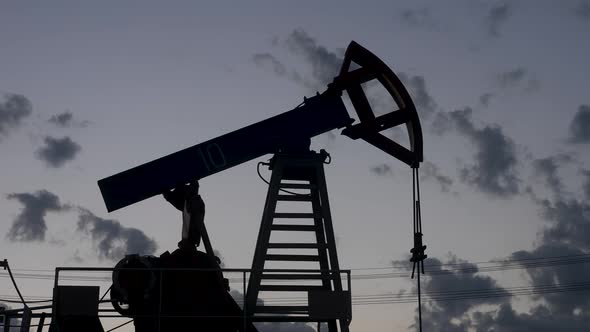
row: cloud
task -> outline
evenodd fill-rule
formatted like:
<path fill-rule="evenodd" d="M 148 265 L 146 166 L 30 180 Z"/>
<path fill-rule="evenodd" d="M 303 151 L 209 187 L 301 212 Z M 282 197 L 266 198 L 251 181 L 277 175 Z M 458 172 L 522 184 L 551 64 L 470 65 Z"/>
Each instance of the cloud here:
<path fill-rule="evenodd" d="M 323 88 L 329 83 L 332 82 L 334 77 L 339 73 L 341 65 L 343 61 L 343 57 L 333 52 L 328 50 L 325 46 L 319 45 L 317 41 L 313 38 L 303 29 L 294 29 L 284 42 L 288 49 L 295 54 L 303 57 L 306 62 L 311 65 L 312 76 L 319 86 Z"/>
<path fill-rule="evenodd" d="M 312 90 L 323 90 L 327 84 L 332 82 L 335 76 L 339 74 L 344 52 L 331 51 L 326 47 L 320 44 L 303 29 L 295 29 L 281 42 L 277 40 L 276 44 L 283 44 L 292 53 L 303 58 L 306 63 L 310 68 L 312 80 L 306 80 L 304 76 L 292 70 L 288 70 L 285 65 L 270 53 L 258 53 L 253 56 L 253 62 L 260 67 L 265 67 L 273 71 L 276 76 L 286 78 Z M 399 73 L 399 77 L 407 88 L 421 116 L 428 117 L 436 111 L 438 105 L 428 90 L 424 76 Z M 369 81 L 365 87 L 366 93 L 373 108 L 376 113 L 383 113 L 391 111 L 389 107 L 393 102 L 391 96 L 383 93 L 384 89 L 376 89 L 376 81 Z"/>
<path fill-rule="evenodd" d="M 72 127 L 78 127 L 83 128 L 89 126 L 89 121 L 75 121 L 72 111 L 65 111 L 65 112 L 51 116 L 48 121 L 48 122 L 53 124 L 59 127 L 65 128 Z"/>
<path fill-rule="evenodd" d="M 508 2 L 504 2 L 499 4 L 494 5 L 489 11 L 486 17 L 485 22 L 487 29 L 489 35 L 493 37 L 497 37 L 501 36 L 500 31 L 501 26 L 505 23 L 511 14 L 512 9 L 510 4 Z"/>
<path fill-rule="evenodd" d="M 582 143 L 590 143 L 590 105 L 580 105 L 570 124 L 569 129 L 569 142 L 577 144 Z"/>
<path fill-rule="evenodd" d="M 252 56 L 252 61 L 259 67 L 264 68 L 273 72 L 277 76 L 282 78 L 286 78 L 296 83 L 304 86 L 311 89 L 310 83 L 306 82 L 296 71 L 292 70 L 288 70 L 284 64 L 273 55 L 269 53 L 259 53 Z"/>
<path fill-rule="evenodd" d="M 370 171 L 375 174 L 379 176 L 391 176 L 393 175 L 393 171 L 390 165 L 389 165 L 385 163 L 382 163 L 371 167 Z"/>
<path fill-rule="evenodd" d="M 590 203 L 584 200 L 583 201 L 572 199 L 558 198 L 553 202 L 546 200 L 538 200 L 537 203 L 544 218 L 552 222 L 551 226 L 545 229 L 542 233 L 542 239 L 543 243 L 562 243 L 570 245 L 586 251 L 590 251 Z"/>
<path fill-rule="evenodd" d="M 494 94 L 492 93 L 483 93 L 479 98 L 480 103 L 485 107 L 488 107 L 492 98 L 494 97 Z"/>
<path fill-rule="evenodd" d="M 510 256 L 512 260 L 521 262 L 530 283 L 533 289 L 547 289 L 547 287 L 565 287 L 590 280 L 590 265 L 576 262 L 576 257 L 590 253 L 590 206 L 586 200 L 568 199 L 562 194 L 563 184 L 557 172 L 560 165 L 571 160 L 567 155 L 534 160 L 535 171 L 541 173 L 554 190 L 555 197 L 553 201 L 538 198 L 533 194 L 533 200 L 539 209 L 540 215 L 550 223 L 541 230 L 537 246 L 532 250 L 523 250 L 515 252 Z M 484 313 L 473 314 L 473 324 L 480 331 L 537 331 L 541 330 L 586 331 L 590 329 L 590 298 L 573 292 L 556 291 L 533 294 L 533 299 L 537 301 L 527 312 L 517 313 L 508 302 L 501 305 L 498 310 Z M 545 257 L 547 262 L 551 262 L 550 257 L 571 257 L 573 264 L 552 264 L 545 266 L 539 266 L 530 263 Z"/>
<path fill-rule="evenodd" d="M 590 170 L 582 170 L 581 172 L 582 174 L 585 178 L 585 180 L 583 184 L 583 189 L 585 196 L 586 200 L 589 200 L 590 202 Z"/>
<path fill-rule="evenodd" d="M 435 113 L 438 106 L 436 102 L 428 90 L 424 76 L 418 75 L 413 76 L 402 72 L 400 72 L 398 76 L 408 90 L 417 109 L 418 114 L 422 117 L 428 118 L 430 116 Z"/>
<path fill-rule="evenodd" d="M 542 304 L 531 309 L 529 313 L 517 313 L 509 302 L 501 305 L 497 311 L 484 313 L 478 312 L 474 314 L 474 325 L 477 326 L 477 331 L 512 332 L 543 331 L 562 331 L 577 332 L 588 331 L 590 328 L 590 320 L 584 315 L 559 315 L 552 312 Z"/>
<path fill-rule="evenodd" d="M 47 136 L 44 140 L 44 146 L 40 147 L 36 152 L 37 157 L 44 162 L 48 167 L 58 168 L 62 166 L 67 162 L 73 160 L 80 151 L 81 150 L 81 146 L 75 142 L 69 137 L 55 138 Z"/>
<path fill-rule="evenodd" d="M 530 264 L 524 266 L 530 279 L 531 285 L 540 289 L 549 286 L 556 286 L 580 283 L 590 281 L 590 264 L 568 264 L 556 265 L 540 268 Z M 572 296 L 572 292 L 549 292 L 538 295 L 535 295 L 534 298 L 542 301 L 547 308 L 554 314 L 574 316 L 575 310 L 581 310 L 590 316 L 590 297 L 584 296 Z M 577 256 L 583 255 L 587 253 L 575 245 L 571 245 L 564 242 L 558 242 L 544 238 L 542 244 L 538 247 L 531 251 L 518 251 L 512 254 L 512 258 L 530 263 L 536 258 L 543 257 L 572 257 L 573 260 Z"/>
<path fill-rule="evenodd" d="M 559 194 L 561 193 L 563 188 L 563 184 L 561 180 L 558 175 L 558 170 L 559 166 L 565 163 L 572 161 L 572 157 L 568 155 L 562 154 L 533 160 L 532 164 L 533 166 L 533 170 L 536 176 L 543 178 L 546 184 L 554 193 Z"/>
<path fill-rule="evenodd" d="M 475 163 L 460 170 L 461 180 L 475 186 L 483 192 L 496 196 L 501 197 L 511 196 L 519 192 L 519 180 L 516 169 L 518 163 L 515 145 L 511 139 L 504 134 L 501 127 L 497 125 L 486 125 L 481 128 L 476 128 L 472 119 L 472 109 L 468 107 L 467 108 L 446 113 L 441 115 L 440 126 L 453 127 L 461 134 L 469 138 L 476 147 L 477 151 L 475 155 Z"/>
<path fill-rule="evenodd" d="M 435 26 L 431 13 L 429 8 L 424 7 L 422 8 L 409 9 L 403 10 L 400 14 L 400 18 L 402 22 L 408 26 L 413 27 L 420 27 L 431 28 Z"/>
<path fill-rule="evenodd" d="M 526 69 L 523 67 L 519 67 L 499 73 L 496 78 L 496 81 L 499 87 L 505 89 L 521 89 L 525 92 L 532 92 L 538 90 L 540 85 L 539 81 Z"/>
<path fill-rule="evenodd" d="M 261 66 L 267 66 L 274 71 L 273 72 L 279 76 L 284 76 L 287 72 L 285 65 L 282 63 L 271 54 L 269 53 L 258 53 L 253 56 L 252 59 L 255 64 Z"/>
<path fill-rule="evenodd" d="M 79 218 L 77 224 L 77 231 L 90 235 L 98 251 L 98 257 L 102 259 L 118 260 L 129 254 L 152 254 L 157 250 L 157 245 L 155 241 L 144 234 L 141 230 L 134 228 L 129 228 L 122 226 L 117 220 L 103 219 L 96 216 L 88 210 L 79 207 Z"/>
<path fill-rule="evenodd" d="M 590 327 L 590 298 L 573 292 L 563 292 L 558 291 L 540 293 L 532 296 L 539 304 L 532 306 L 528 312 L 517 313 L 509 302 L 501 304 L 498 310 L 487 312 L 476 312 L 473 316 L 473 325 L 477 327 L 477 331 L 492 331 L 501 332 L 524 331 L 588 331 Z M 568 264 L 539 267 L 529 264 L 524 266 L 533 288 L 539 290 L 545 289 L 549 286 L 565 286 L 588 281 L 590 277 L 590 266 L 586 264 Z M 531 262 L 540 257 L 575 256 L 587 253 L 574 246 L 562 243 L 545 243 L 531 251 L 519 251 L 512 254 L 512 259 Z"/>
<path fill-rule="evenodd" d="M 71 126 L 73 117 L 73 115 L 70 111 L 66 111 L 63 113 L 59 113 L 61 114 L 54 115 L 48 120 L 49 122 L 61 127 L 67 127 Z"/>
<path fill-rule="evenodd" d="M 581 19 L 586 20 L 590 20 L 590 1 L 586 0 L 580 0 L 577 5 L 574 9 L 573 11 L 576 16 Z"/>
<path fill-rule="evenodd" d="M 41 241 L 45 240 L 45 235 L 47 228 L 45 217 L 48 212 L 60 212 L 68 210 L 70 206 L 61 204 L 58 196 L 46 190 L 41 190 L 34 193 L 12 193 L 7 195 L 7 199 L 13 199 L 18 201 L 23 205 L 23 209 L 13 222 L 7 234 L 7 238 L 11 241 Z"/>
<path fill-rule="evenodd" d="M 425 331 L 467 331 L 472 324 L 468 314 L 470 310 L 482 305 L 491 305 L 505 303 L 510 294 L 491 277 L 478 274 L 479 270 L 476 265 L 460 259 L 452 255 L 445 264 L 453 265 L 452 269 L 445 268 L 442 261 L 436 258 L 429 258 L 425 261 L 426 271 L 422 285 L 423 293 L 438 294 L 452 292 L 463 292 L 487 290 L 493 289 L 497 297 L 480 297 L 466 298 L 459 301 L 446 300 L 442 297 L 435 297 L 423 304 L 422 313 L 423 326 Z M 408 266 L 408 261 L 393 261 L 394 266 Z M 431 277 L 430 274 L 439 276 Z"/>
<path fill-rule="evenodd" d="M 442 192 L 449 192 L 452 185 L 454 181 L 449 177 L 442 174 L 437 166 L 430 162 L 426 161 L 422 163 L 420 170 L 421 170 L 420 175 L 421 179 L 428 180 L 433 180 L 437 182 L 440 186 Z"/>
<path fill-rule="evenodd" d="M 0 136 L 6 136 L 13 129 L 21 125 L 23 120 L 32 114 L 32 104 L 27 98 L 22 95 L 14 94 L 3 94 L 0 103 Z"/>

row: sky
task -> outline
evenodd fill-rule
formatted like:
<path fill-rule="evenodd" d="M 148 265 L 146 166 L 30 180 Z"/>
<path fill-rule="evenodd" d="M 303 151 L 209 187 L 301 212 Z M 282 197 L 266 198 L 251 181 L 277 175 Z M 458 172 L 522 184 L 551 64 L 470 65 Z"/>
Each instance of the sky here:
<path fill-rule="evenodd" d="M 80 2 L 58 0 L 44 3 L 4 2 L 0 4 L 0 238 L 0 258 L 7 258 L 26 298 L 50 298 L 53 279 L 47 278 L 56 266 L 112 266 L 127 253 L 158 254 L 175 249 L 181 233 L 181 215 L 161 197 L 155 197 L 108 214 L 96 183 L 100 179 L 289 110 L 324 88 L 337 75 L 345 48 L 352 39 L 373 52 L 397 73 L 414 99 L 424 132 L 424 162 L 421 167 L 422 219 L 427 257 L 422 289 L 431 299 L 422 306 L 424 331 L 586 331 L 590 329 L 589 263 L 590 245 L 590 49 L 590 1 L 376 1 L 218 2 L 206 5 L 191 1 L 120 1 Z M 341 269 L 352 269 L 353 317 L 351 331 L 416 331 L 416 303 L 400 300 L 416 291 L 406 266 L 412 244 L 411 169 L 363 141 L 353 141 L 334 130 L 312 140 L 313 149 L 326 149 L 333 157 L 326 174 Z M 228 268 L 250 268 L 267 187 L 256 174 L 256 163 L 271 158 L 266 156 L 200 180 L 207 211 L 205 221 L 214 247 Z M 378 112 L 389 111 L 390 102 L 380 89 L 368 91 Z M 16 294 L 5 272 L 0 273 L 0 299 L 15 299 Z M 313 331 L 309 325 L 265 326 L 266 330 Z M 405 143 L 405 132 L 393 129 L 385 134 Z M 470 294 L 459 299 L 450 299 L 461 291 Z M 391 301 L 374 301 L 375 295 L 385 296 Z"/>

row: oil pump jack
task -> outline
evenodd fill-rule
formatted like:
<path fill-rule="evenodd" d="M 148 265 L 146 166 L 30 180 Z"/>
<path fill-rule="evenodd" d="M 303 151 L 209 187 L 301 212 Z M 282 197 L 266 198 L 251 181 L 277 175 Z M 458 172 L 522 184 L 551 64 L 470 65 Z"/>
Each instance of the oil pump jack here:
<path fill-rule="evenodd" d="M 183 213 L 183 238 L 175 252 L 158 257 L 130 255 L 119 261 L 113 273 L 113 285 L 110 295 L 115 309 L 124 316 L 134 317 L 137 332 L 188 330 L 189 323 L 195 330 L 212 331 L 256 331 L 252 322 L 277 321 L 325 322 L 329 332 L 348 331 L 351 318 L 351 289 L 343 290 L 324 171 L 329 156 L 326 151 L 310 151 L 310 138 L 335 129 L 343 128 L 342 134 L 354 140 L 361 139 L 413 168 L 417 182 L 416 171 L 423 159 L 422 131 L 413 101 L 403 85 L 391 69 L 371 52 L 354 41 L 347 48 L 340 72 L 322 93 L 304 99 L 302 104 L 289 111 L 98 181 L 108 212 L 113 211 L 160 194 Z M 274 155 L 266 165 L 272 171 L 242 310 L 228 294 L 227 280 L 215 269 L 219 267 L 203 222 L 204 206 L 198 194 L 198 180 L 267 154 Z M 364 83 L 377 80 L 392 97 L 397 109 L 382 115 L 375 114 L 363 89 Z M 304 292 L 308 294 L 307 306 L 266 306 L 258 300 L 262 292 Z M 266 270 L 267 263 L 274 262 L 313 262 L 319 266 L 319 270 Z M 415 221 L 412 260 L 419 270 L 425 257 L 421 237 L 421 226 Z M 406 125 L 410 146 L 405 148 L 380 132 L 401 125 Z M 299 233 L 313 234 L 314 242 L 271 242 L 271 232 L 290 232 L 292 240 Z M 277 203 L 285 201 L 311 204 L 312 213 L 277 212 Z M 241 325 L 232 319 L 181 319 L 182 315 L 246 317 L 248 324 Z M 347 93 L 360 121 L 356 123 L 350 116 L 342 99 L 343 92 Z M 212 268 L 206 272 L 178 272 L 178 268 Z M 163 314 L 173 318 L 166 321 L 155 318 L 156 307 Z M 205 253 L 194 249 L 202 238 Z M 149 268 L 172 269 L 158 275 Z M 291 284 L 272 284 L 273 280 L 287 281 Z M 415 204 L 414 212 L 419 214 L 419 204 Z M 314 254 L 299 254 L 303 249 Z M 318 282 L 310 285 L 309 280 Z"/>

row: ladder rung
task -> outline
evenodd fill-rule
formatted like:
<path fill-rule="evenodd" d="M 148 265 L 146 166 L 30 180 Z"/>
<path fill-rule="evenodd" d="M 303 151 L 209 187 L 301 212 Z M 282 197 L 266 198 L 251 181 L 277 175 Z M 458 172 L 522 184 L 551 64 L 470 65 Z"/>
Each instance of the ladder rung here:
<path fill-rule="evenodd" d="M 321 290 L 326 289 L 322 286 L 306 285 L 260 285 L 259 290 L 262 291 L 272 291 L 295 292 L 304 292 L 312 290 Z"/>
<path fill-rule="evenodd" d="M 328 274 L 324 277 L 320 274 L 281 274 L 269 273 L 265 273 L 261 275 L 261 279 L 278 280 L 324 280 L 322 279 L 330 280 L 334 278 Z"/>
<path fill-rule="evenodd" d="M 274 213 L 273 217 L 276 218 L 320 218 L 321 216 L 320 214 L 308 213 Z"/>
<path fill-rule="evenodd" d="M 311 243 L 268 243 L 268 248 L 281 249 L 310 249 L 323 248 L 327 246 L 325 244 Z"/>
<path fill-rule="evenodd" d="M 266 260 L 277 261 L 319 261 L 319 256 L 315 255 L 297 255 L 277 254 L 267 254 L 266 256 Z"/>
<path fill-rule="evenodd" d="M 280 201 L 311 201 L 311 195 L 304 195 L 300 194 L 296 195 L 285 195 L 281 194 L 276 198 Z"/>
<path fill-rule="evenodd" d="M 256 313 L 283 313 L 287 314 L 294 313 L 299 313 L 301 314 L 306 313 L 310 310 L 308 306 L 257 306 L 256 309 Z"/>
<path fill-rule="evenodd" d="M 314 189 L 318 186 L 311 184 L 292 183 L 281 183 L 280 186 L 280 188 L 296 189 Z"/>
<path fill-rule="evenodd" d="M 275 224 L 271 226 L 271 230 L 282 231 L 316 231 L 316 226 L 312 225 L 299 225 L 281 224 L 279 225 Z"/>

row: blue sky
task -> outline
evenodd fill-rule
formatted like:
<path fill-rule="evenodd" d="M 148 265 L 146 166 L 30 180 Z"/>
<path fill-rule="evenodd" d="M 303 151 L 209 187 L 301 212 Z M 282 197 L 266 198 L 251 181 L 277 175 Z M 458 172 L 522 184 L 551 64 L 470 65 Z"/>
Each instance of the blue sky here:
<path fill-rule="evenodd" d="M 486 262 L 491 260 L 590 254 L 590 163 L 590 67 L 590 1 L 435 1 L 304 2 L 281 4 L 269 1 L 202 5 L 190 1 L 92 2 L 55 1 L 34 5 L 16 2 L 0 4 L 0 142 L 1 196 L 0 250 L 16 272 L 25 269 L 51 270 L 56 266 L 113 265 L 124 250 L 142 250 L 151 255 L 174 249 L 180 235 L 180 215 L 159 196 L 108 214 L 101 199 L 96 180 L 286 111 L 324 87 L 351 39 L 371 50 L 400 75 L 415 100 L 424 130 L 423 225 L 432 270 L 439 262 Z M 405 260 L 411 244 L 411 172 L 406 166 L 361 141 L 352 141 L 336 132 L 313 139 L 313 147 L 328 149 L 334 160 L 326 169 L 341 268 L 391 267 L 394 261 Z M 542 325 L 570 323 L 570 330 L 586 330 L 590 322 L 590 305 L 584 292 L 455 301 L 432 301 L 425 308 L 430 331 L 514 331 L 517 325 L 530 330 Z M 207 210 L 206 221 L 213 243 L 228 267 L 250 267 L 267 186 L 257 177 L 255 160 L 200 181 Z M 589 279 L 589 263 L 494 272 L 458 273 L 449 265 L 449 275 L 426 277 L 425 290 L 530 287 L 547 284 L 568 285 Z M 354 306 L 352 330 L 393 331 L 413 330 L 415 303 Z M 354 281 L 353 296 L 411 291 L 414 283 L 401 278 Z M 25 296 L 50 296 L 50 281 L 22 278 Z M 101 233 L 90 227 L 78 227 L 81 216 L 89 216 L 101 225 L 113 219 L 111 233 Z M 2 278 L 0 294 L 15 295 L 7 278 Z M 374 270 L 352 270 L 360 275 Z M 402 140 L 398 131 L 389 135 Z"/>

